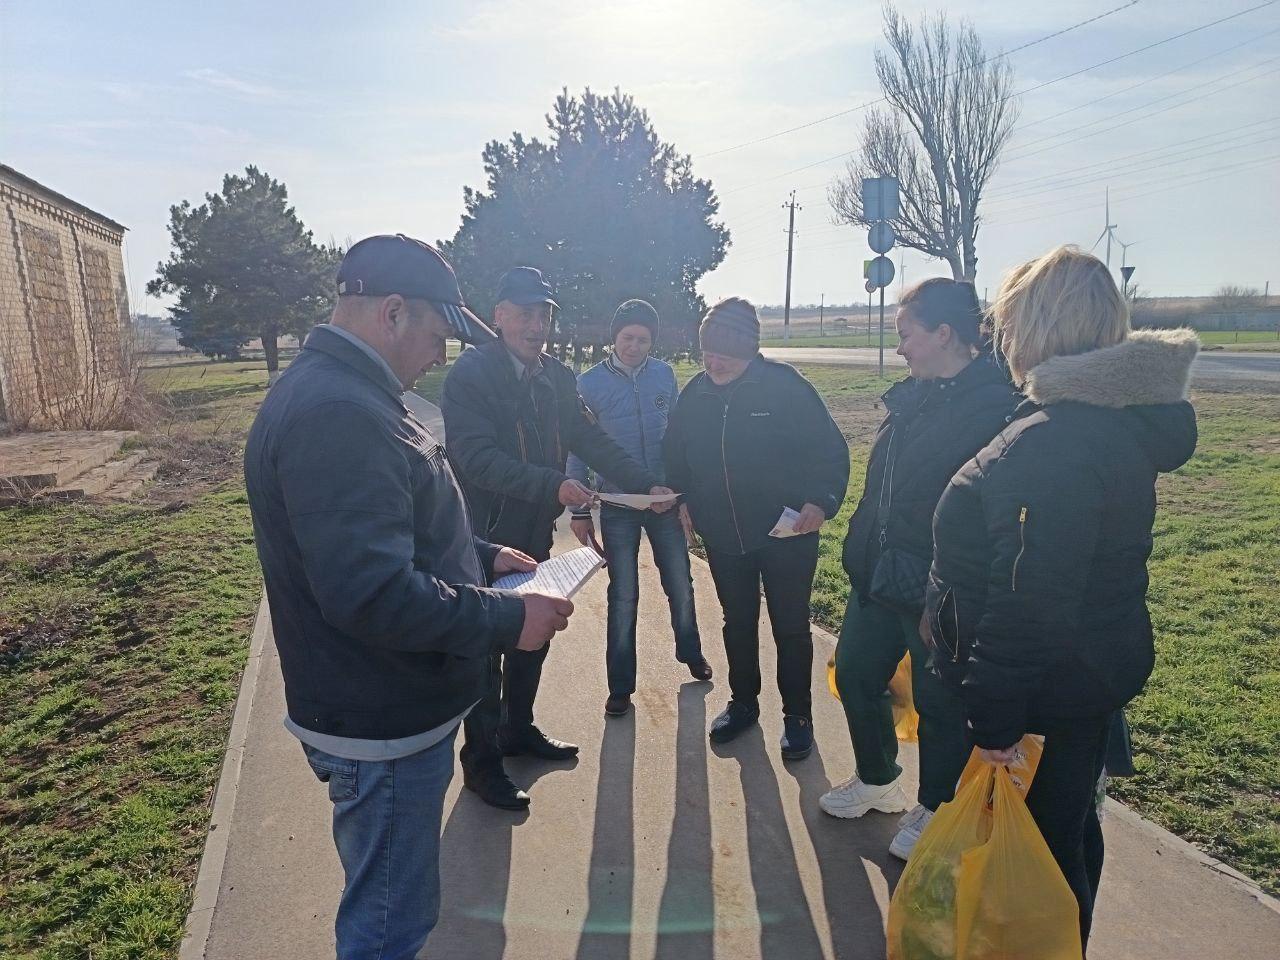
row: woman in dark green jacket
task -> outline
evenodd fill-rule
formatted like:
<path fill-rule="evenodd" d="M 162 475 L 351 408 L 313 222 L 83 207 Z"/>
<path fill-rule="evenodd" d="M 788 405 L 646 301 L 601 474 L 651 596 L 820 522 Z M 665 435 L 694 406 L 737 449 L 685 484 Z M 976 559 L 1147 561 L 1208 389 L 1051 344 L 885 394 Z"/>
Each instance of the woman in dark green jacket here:
<path fill-rule="evenodd" d="M 961 702 L 927 667 L 929 656 L 918 634 L 932 549 L 931 523 L 935 507 L 951 476 L 1009 422 L 1020 397 L 982 345 L 981 310 L 972 284 L 933 277 L 901 295 L 896 321 L 901 342 L 897 352 L 906 358 L 912 376 L 892 386 L 883 398 L 887 413 L 872 445 L 862 497 L 851 520 L 842 558 L 852 586 L 836 654 L 836 676 L 857 761 L 857 774 L 820 798 L 820 807 L 833 816 L 852 819 L 872 810 L 893 814 L 911 806 L 901 785 L 895 730 L 886 688 L 900 660 L 910 650 L 914 702 L 919 715 L 920 778 L 919 803 L 902 819 L 889 851 L 905 860 L 937 806 L 950 800 L 968 754 Z"/>
<path fill-rule="evenodd" d="M 716 304 L 704 318 L 699 332 L 705 370 L 691 379 L 679 396 L 663 442 L 667 482 L 684 496 L 680 515 L 691 541 L 694 531 L 701 536 L 724 615 L 724 633 L 732 700 L 711 726 L 710 740 L 724 743 L 757 724 L 761 683 L 758 637 L 760 593 L 763 586 L 777 648 L 778 680 L 784 715 L 783 758 L 800 759 L 812 750 L 810 597 L 818 554 L 818 528 L 838 512 L 846 491 L 849 466 L 847 443 L 813 386 L 795 368 L 759 356 L 759 322 L 753 305 L 734 297 Z M 783 537 L 774 533 L 785 508 L 790 522 Z"/>

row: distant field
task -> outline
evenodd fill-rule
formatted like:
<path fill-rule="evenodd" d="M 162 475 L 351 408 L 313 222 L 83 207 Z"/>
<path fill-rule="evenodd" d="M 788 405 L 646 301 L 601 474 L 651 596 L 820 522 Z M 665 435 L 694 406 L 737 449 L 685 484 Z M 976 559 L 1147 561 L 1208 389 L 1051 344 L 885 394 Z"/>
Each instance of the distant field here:
<path fill-rule="evenodd" d="M 789 340 L 784 342 L 780 330 L 770 328 L 763 332 L 761 345 L 772 347 L 876 347 L 879 342 L 878 330 L 868 335 L 865 328 L 861 331 L 819 336 L 815 329 L 794 330 Z M 1205 347 L 1214 347 L 1228 350 L 1280 352 L 1280 340 L 1274 332 L 1264 331 L 1203 331 L 1198 334 Z M 896 330 L 886 326 L 885 335 L 885 349 L 896 349 L 898 342 Z"/>

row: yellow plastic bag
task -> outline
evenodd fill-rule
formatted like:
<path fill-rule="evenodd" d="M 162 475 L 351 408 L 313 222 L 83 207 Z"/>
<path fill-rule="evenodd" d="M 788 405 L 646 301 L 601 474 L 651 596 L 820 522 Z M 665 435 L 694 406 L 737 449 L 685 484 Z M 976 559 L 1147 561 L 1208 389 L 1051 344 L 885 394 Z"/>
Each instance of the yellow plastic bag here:
<path fill-rule="evenodd" d="M 962 853 L 957 884 L 956 909 L 957 958 L 963 960 L 1080 960 L 1082 953 L 1079 928 L 1079 908 L 1075 898 L 1006 768 L 989 766 L 994 778 L 992 827 L 989 841 Z"/>
<path fill-rule="evenodd" d="M 954 800 L 940 807 L 918 842 L 893 894 L 888 919 L 888 958 L 896 960 L 1081 960 L 1077 904 L 1027 809 L 1009 771 L 979 761 L 976 749 Z"/>
<path fill-rule="evenodd" d="M 1025 799 L 1042 756 L 1044 740 L 1043 735 L 1027 734 L 1018 742 L 1015 759 L 1004 767 L 1008 772 L 1015 788 L 1021 797 Z M 972 753 L 960 777 L 957 789 L 963 788 L 973 777 L 984 774 L 989 764 L 982 760 L 979 752 L 976 748 Z"/>
<path fill-rule="evenodd" d="M 906 654 L 902 659 L 889 683 L 895 732 L 898 739 L 907 742 L 917 742 L 919 716 L 914 708 L 911 684 L 911 666 L 910 655 Z M 827 669 L 828 689 L 837 700 L 841 698 L 836 679 L 834 653 L 828 660 Z"/>
<path fill-rule="evenodd" d="M 918 742 L 918 733 L 919 715 L 914 706 L 912 687 L 912 663 L 909 653 L 900 661 L 888 687 L 891 696 L 892 712 L 897 739 L 906 742 Z"/>

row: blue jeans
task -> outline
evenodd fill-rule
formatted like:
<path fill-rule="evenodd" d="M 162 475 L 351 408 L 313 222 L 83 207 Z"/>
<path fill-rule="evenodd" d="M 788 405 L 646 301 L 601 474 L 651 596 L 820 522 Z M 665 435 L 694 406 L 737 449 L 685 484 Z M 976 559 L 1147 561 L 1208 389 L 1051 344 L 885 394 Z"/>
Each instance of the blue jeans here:
<path fill-rule="evenodd" d="M 682 663 L 698 663 L 702 658 L 700 638 L 696 620 L 688 545 L 675 508 L 661 515 L 650 510 L 635 510 L 604 504 L 601 511 L 603 545 L 609 573 L 606 660 L 609 691 L 613 696 L 630 695 L 636 691 L 636 637 L 639 588 L 638 565 L 641 531 L 646 531 L 669 605 L 678 661 Z"/>
<path fill-rule="evenodd" d="M 346 879 L 335 922 L 338 960 L 410 960 L 417 954 L 438 920 L 440 905 L 439 852 L 444 798 L 453 773 L 454 731 L 438 744 L 422 752 L 392 761 L 379 762 L 346 760 L 303 744 L 309 764 L 321 782 L 327 782 L 333 807 L 333 835 Z"/>

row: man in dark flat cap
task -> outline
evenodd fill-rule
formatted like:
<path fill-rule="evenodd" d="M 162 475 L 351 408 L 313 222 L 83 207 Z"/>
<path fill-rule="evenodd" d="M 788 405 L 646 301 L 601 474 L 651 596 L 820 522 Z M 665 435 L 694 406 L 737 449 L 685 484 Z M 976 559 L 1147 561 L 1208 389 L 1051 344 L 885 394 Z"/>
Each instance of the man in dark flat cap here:
<path fill-rule="evenodd" d="M 446 337 L 477 343 L 494 336 L 464 305 L 452 268 L 433 247 L 402 235 L 371 237 L 351 246 L 337 274 L 338 301 L 330 323 L 319 325 L 265 399 L 249 435 L 244 462 L 249 503 L 285 687 L 288 729 L 300 740 L 308 761 L 333 803 L 333 834 L 346 879 L 335 923 L 338 960 L 375 957 L 403 960 L 416 956 L 439 917 L 439 837 L 457 727 L 483 694 L 491 657 L 495 652 L 540 650 L 573 612 L 570 601 L 549 596 L 516 594 L 487 587 L 494 576 L 535 566 L 524 552 L 475 538 L 461 490 L 437 440 L 400 398 L 425 370 L 444 362 Z"/>
<path fill-rule="evenodd" d="M 515 546 L 540 561 L 549 557 L 555 522 L 565 508 L 590 504 L 594 492 L 565 473 L 570 451 L 628 493 L 669 493 L 650 472 L 625 453 L 600 426 L 579 395 L 574 372 L 544 351 L 556 302 L 539 269 L 518 266 L 503 275 L 494 314 L 499 339 L 464 351 L 455 361 L 445 381 L 441 403 L 450 455 L 457 467 L 480 535 Z M 534 724 L 533 707 L 547 650 L 545 646 L 535 651 L 505 651 L 494 656 L 489 695 L 467 718 L 461 759 L 465 785 L 491 805 L 511 810 L 527 808 L 530 798 L 505 775 L 501 756 L 525 754 L 549 760 L 567 760 L 577 755 L 578 746 L 548 737 Z"/>

